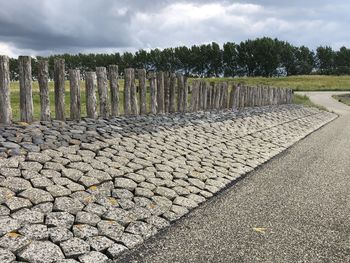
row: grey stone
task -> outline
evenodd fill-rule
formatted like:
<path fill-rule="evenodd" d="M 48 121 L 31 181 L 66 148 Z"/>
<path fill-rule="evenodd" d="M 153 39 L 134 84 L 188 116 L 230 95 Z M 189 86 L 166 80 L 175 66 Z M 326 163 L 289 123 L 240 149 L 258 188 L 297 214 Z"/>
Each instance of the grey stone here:
<path fill-rule="evenodd" d="M 63 186 L 59 185 L 52 185 L 47 187 L 46 186 L 46 190 L 54 197 L 58 197 L 67 196 L 71 194 L 71 190 L 68 189 Z"/>
<path fill-rule="evenodd" d="M 46 162 L 44 166 L 44 169 L 52 170 L 60 172 L 61 171 L 65 168 L 64 167 L 62 164 L 54 162 Z"/>
<path fill-rule="evenodd" d="M 9 189 L 17 193 L 18 192 L 25 190 L 32 187 L 29 181 L 26 180 L 22 178 L 14 177 L 9 177 L 0 183 L 0 185 Z"/>
<path fill-rule="evenodd" d="M 161 229 L 166 227 L 170 225 L 170 224 L 166 219 L 156 216 L 151 216 L 151 217 L 146 219 L 146 222 L 154 226 L 158 229 Z"/>
<path fill-rule="evenodd" d="M 83 172 L 80 171 L 76 169 L 63 169 L 62 172 L 62 176 L 66 177 L 76 182 L 78 182 L 79 179 L 84 175 Z"/>
<path fill-rule="evenodd" d="M 48 203 L 41 203 L 37 205 L 32 208 L 33 211 L 39 211 L 45 214 L 46 215 L 51 212 L 52 212 L 53 208 L 53 203 L 46 202 Z"/>
<path fill-rule="evenodd" d="M 18 230 L 18 232 L 27 238 L 31 240 L 41 240 L 48 239 L 49 233 L 46 225 L 38 224 L 35 224 L 31 225 L 26 225 L 22 228 Z"/>
<path fill-rule="evenodd" d="M 98 251 L 100 252 L 105 250 L 114 244 L 114 242 L 110 239 L 104 236 L 95 236 L 87 239 L 87 241 L 90 246 L 93 250 Z"/>
<path fill-rule="evenodd" d="M 15 193 L 9 189 L 4 187 L 0 187 L 0 202 L 1 204 L 7 202 L 5 201 L 12 197 L 15 196 Z"/>
<path fill-rule="evenodd" d="M 0 248 L 0 262 L 5 263 L 10 263 L 15 261 L 16 260 L 16 256 L 10 251 L 6 249 Z"/>
<path fill-rule="evenodd" d="M 114 240 L 119 240 L 119 239 L 123 233 L 124 229 L 124 227 L 115 221 L 109 220 L 103 220 L 99 222 L 97 226 L 99 231 L 99 235 L 103 235 Z"/>
<path fill-rule="evenodd" d="M 108 173 L 98 170 L 90 170 L 86 175 L 86 176 L 91 177 L 98 180 L 99 183 L 105 182 L 111 180 L 112 180 L 112 178 Z"/>
<path fill-rule="evenodd" d="M 10 210 L 6 207 L 2 205 L 0 205 L 0 216 L 5 216 L 10 214 Z"/>
<path fill-rule="evenodd" d="M 39 211 L 35 211 L 25 208 L 11 214 L 11 217 L 15 219 L 16 219 L 23 224 L 25 223 L 32 224 L 37 224 L 44 223 L 44 215 L 43 213 Z"/>
<path fill-rule="evenodd" d="M 49 236 L 51 241 L 55 243 L 62 242 L 70 239 L 73 238 L 73 233 L 66 228 L 64 227 L 54 227 L 48 229 L 49 231 Z"/>
<path fill-rule="evenodd" d="M 197 207 L 199 205 L 196 202 L 188 198 L 184 197 L 176 197 L 174 201 L 172 202 L 176 205 L 182 206 L 187 208 L 190 209 Z"/>
<path fill-rule="evenodd" d="M 129 191 L 133 191 L 137 186 L 137 185 L 133 180 L 125 178 L 115 178 L 115 187 L 119 188 L 123 188 L 129 190 Z"/>
<path fill-rule="evenodd" d="M 53 158 L 51 157 L 46 154 L 41 153 L 29 152 L 27 156 L 27 159 L 30 161 L 38 162 L 42 164 L 44 164 L 44 163 L 49 161 Z"/>
<path fill-rule="evenodd" d="M 53 263 L 59 260 L 64 258 L 64 256 L 60 248 L 56 245 L 48 241 L 34 241 L 31 243 L 23 250 L 18 254 L 19 259 L 22 260 L 34 263 Z"/>
<path fill-rule="evenodd" d="M 12 142 L 0 142 L 0 145 L 4 147 L 9 149 L 13 149 L 20 148 L 20 145 L 17 144 Z"/>
<path fill-rule="evenodd" d="M 41 189 L 31 188 L 20 193 L 19 196 L 30 200 L 33 204 L 38 204 L 46 202 L 52 202 L 53 200 L 53 199 L 52 195 L 48 192 Z"/>
<path fill-rule="evenodd" d="M 20 170 L 16 168 L 10 168 L 2 167 L 4 168 L 0 168 L 0 175 L 2 175 L 6 177 L 17 177 L 21 176 L 21 170 Z"/>
<path fill-rule="evenodd" d="M 78 238 L 85 239 L 93 236 L 97 236 L 98 234 L 98 229 L 90 225 L 84 224 L 77 224 L 73 226 L 73 232 L 74 236 Z"/>
<path fill-rule="evenodd" d="M 21 162 L 20 165 L 21 169 L 26 170 L 34 171 L 37 172 L 42 171 L 40 170 L 44 167 L 38 162 L 24 161 L 26 162 Z"/>
<path fill-rule="evenodd" d="M 118 256 L 119 255 L 126 250 L 128 250 L 126 249 L 128 248 L 123 245 L 116 243 L 115 243 L 107 249 L 107 253 L 111 258 L 116 259 Z"/>
<path fill-rule="evenodd" d="M 10 232 L 0 238 L 0 247 L 2 247 L 9 250 L 14 253 L 16 253 L 27 245 L 32 241 L 26 237 L 15 232 Z"/>
<path fill-rule="evenodd" d="M 144 197 L 151 198 L 154 194 L 150 189 L 138 187 L 135 190 L 135 195 L 138 196 Z"/>
<path fill-rule="evenodd" d="M 86 211 L 90 213 L 97 214 L 95 215 L 101 216 L 108 210 L 103 206 L 93 203 L 89 203 L 89 205 L 88 203 L 84 209 Z"/>
<path fill-rule="evenodd" d="M 76 214 L 84 208 L 84 206 L 79 200 L 68 197 L 59 197 L 55 199 L 53 210 L 56 211 L 63 211 L 68 212 L 72 214 Z"/>
<path fill-rule="evenodd" d="M 130 223 L 126 229 L 124 230 L 127 232 L 132 233 L 130 234 L 140 235 L 145 239 L 157 233 L 157 231 L 156 227 L 155 227 L 150 224 L 140 221 L 135 221 L 137 222 Z"/>
<path fill-rule="evenodd" d="M 49 226 L 54 226 L 67 228 L 67 229 L 71 228 L 74 222 L 74 216 L 66 212 L 50 212 L 46 217 L 46 219 L 45 224 Z"/>
<path fill-rule="evenodd" d="M 95 251 L 92 251 L 84 255 L 79 257 L 80 262 L 83 263 L 108 263 L 109 261 L 108 257 L 105 255 L 99 252 Z"/>
<path fill-rule="evenodd" d="M 75 222 L 79 224 L 88 224 L 94 226 L 98 225 L 96 224 L 101 221 L 101 218 L 97 215 L 92 213 L 81 211 L 79 211 L 76 215 L 76 217 Z"/>
<path fill-rule="evenodd" d="M 45 169 L 40 171 L 41 175 L 45 176 L 47 178 L 54 179 L 52 178 L 57 178 L 61 177 L 61 173 L 55 170 L 49 169 Z"/>
<path fill-rule="evenodd" d="M 11 218 L 8 216 L 4 216 L 0 217 L 0 236 L 2 236 L 6 234 L 7 233 L 18 230 L 21 226 L 20 222 L 18 220 Z"/>
<path fill-rule="evenodd" d="M 34 187 L 39 188 L 45 188 L 51 185 L 53 185 L 53 183 L 50 179 L 46 178 L 33 178 L 35 179 L 31 179 L 31 182 Z"/>
<path fill-rule="evenodd" d="M 113 189 L 112 192 L 112 196 L 120 199 L 132 199 L 134 196 L 132 192 L 126 189 Z"/>
<path fill-rule="evenodd" d="M 163 196 L 171 200 L 175 198 L 177 195 L 175 191 L 171 189 L 164 187 L 158 187 L 155 189 L 155 193 L 159 195 Z"/>
<path fill-rule="evenodd" d="M 5 203 L 7 206 L 12 212 L 23 208 L 30 208 L 32 205 L 30 201 L 26 199 L 18 197 L 10 197 Z"/>
<path fill-rule="evenodd" d="M 136 220 L 136 216 L 132 213 L 128 211 L 118 208 L 113 208 L 108 211 L 102 216 L 104 219 L 117 221 L 119 223 L 123 225 L 126 225 Z"/>
<path fill-rule="evenodd" d="M 79 256 L 87 253 L 90 251 L 90 247 L 89 244 L 82 240 L 78 238 L 72 238 L 68 240 L 61 243 L 60 246 L 65 256 L 69 258 L 75 258 Z"/>
<path fill-rule="evenodd" d="M 90 187 L 98 184 L 100 182 L 95 178 L 86 176 L 82 176 L 79 180 L 79 183 L 83 184 L 86 187 Z"/>
<path fill-rule="evenodd" d="M 136 235 L 127 233 L 125 233 L 120 237 L 119 242 L 123 243 L 124 245 L 130 249 L 142 243 L 143 241 L 142 237 L 140 235 Z"/>

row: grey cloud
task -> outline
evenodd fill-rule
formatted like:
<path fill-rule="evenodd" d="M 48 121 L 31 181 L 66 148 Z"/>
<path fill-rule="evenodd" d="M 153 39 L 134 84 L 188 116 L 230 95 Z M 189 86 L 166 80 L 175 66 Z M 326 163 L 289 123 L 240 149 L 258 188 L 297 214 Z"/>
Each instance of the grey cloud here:
<path fill-rule="evenodd" d="M 343 34 L 347 29 L 350 6 L 346 0 L 334 0 L 331 5 L 327 0 L 301 0 L 287 1 L 265 0 L 218 1 L 210 0 L 191 0 L 185 1 L 155 0 L 151 1 L 139 0 L 34 0 L 29 1 L 13 0 L 0 0 L 0 48 L 2 42 L 16 50 L 30 50 L 35 54 L 47 54 L 59 52 L 72 52 L 130 50 L 168 46 L 197 44 L 214 41 L 221 43 L 227 41 L 233 41 L 238 42 L 245 39 L 263 36 L 277 37 L 298 44 L 304 44 L 313 48 L 320 44 L 326 44 L 336 46 L 342 44 L 350 44 L 350 37 Z M 185 14 L 166 14 L 174 9 L 176 5 L 193 4 L 192 8 L 203 6 L 207 4 L 218 4 L 222 7 L 215 16 L 204 14 L 202 19 L 196 19 L 195 10 L 187 10 Z M 239 10 L 231 13 L 224 9 L 236 3 L 245 4 L 253 4 L 262 8 L 252 14 Z M 183 20 L 177 21 L 177 16 Z"/>

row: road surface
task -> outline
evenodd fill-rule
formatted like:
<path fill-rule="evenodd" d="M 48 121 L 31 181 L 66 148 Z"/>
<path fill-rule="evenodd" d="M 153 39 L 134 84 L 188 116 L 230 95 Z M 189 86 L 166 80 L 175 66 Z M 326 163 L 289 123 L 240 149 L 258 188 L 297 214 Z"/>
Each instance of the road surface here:
<path fill-rule="evenodd" d="M 267 262 L 350 262 L 350 108 L 332 99 L 329 91 L 306 94 L 315 102 L 341 115 L 337 119 L 304 139 L 256 170 L 232 187 L 212 199 L 137 249 L 122 257 L 116 262 Z"/>

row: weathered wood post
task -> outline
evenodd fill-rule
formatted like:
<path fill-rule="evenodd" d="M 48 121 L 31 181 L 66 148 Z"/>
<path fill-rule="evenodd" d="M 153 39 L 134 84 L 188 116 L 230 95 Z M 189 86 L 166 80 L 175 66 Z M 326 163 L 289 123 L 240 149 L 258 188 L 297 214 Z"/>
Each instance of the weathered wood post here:
<path fill-rule="evenodd" d="M 97 108 L 96 91 L 96 73 L 94 72 L 86 72 L 85 80 L 86 92 L 86 103 L 87 117 L 90 118 L 94 119 L 97 117 L 97 113 L 96 108 Z"/>
<path fill-rule="evenodd" d="M 168 72 L 164 72 L 164 108 L 165 106 L 164 110 L 165 112 L 169 112 L 169 107 L 170 91 L 170 73 Z"/>
<path fill-rule="evenodd" d="M 201 80 L 197 80 L 199 81 L 198 94 L 197 109 L 198 110 L 202 110 L 203 98 L 203 81 Z"/>
<path fill-rule="evenodd" d="M 64 121 L 65 119 L 65 61 L 64 59 L 56 58 L 54 61 L 54 76 L 55 108 L 55 116 L 57 120 Z"/>
<path fill-rule="evenodd" d="M 184 88 L 185 83 L 184 80 L 184 76 L 181 74 L 179 73 L 176 75 L 177 79 L 177 109 L 179 112 L 183 112 L 184 111 L 184 107 L 183 103 L 184 99 Z"/>
<path fill-rule="evenodd" d="M 219 83 L 214 85 L 215 95 L 214 102 L 215 104 L 214 109 L 218 110 L 219 108 L 220 110 L 221 95 L 222 87 L 221 89 L 221 84 Z"/>
<path fill-rule="evenodd" d="M 0 124 L 11 124 L 12 112 L 10 101 L 10 78 L 9 61 L 9 57 L 7 56 L 1 55 L 0 58 Z"/>
<path fill-rule="evenodd" d="M 229 104 L 228 97 L 228 84 L 227 82 L 223 82 L 222 87 L 223 90 L 221 91 L 223 92 L 222 99 L 222 107 L 223 109 L 227 109 L 228 107 L 228 102 Z"/>
<path fill-rule="evenodd" d="M 46 60 L 41 60 L 39 61 L 38 62 L 38 81 L 40 92 L 41 117 L 40 118 L 41 121 L 48 121 L 51 119 L 50 106 L 49 92 L 48 77 L 49 79 L 48 61 Z"/>
<path fill-rule="evenodd" d="M 182 94 L 183 103 L 182 101 L 183 112 L 187 112 L 188 110 L 188 100 L 189 86 L 187 82 L 187 78 L 188 77 L 184 76 L 183 81 L 183 96 Z"/>
<path fill-rule="evenodd" d="M 145 115 L 147 112 L 147 96 L 146 77 L 146 70 L 144 69 L 138 69 L 137 73 L 138 73 L 139 86 L 140 90 L 139 88 L 140 109 L 140 113 L 141 115 Z"/>
<path fill-rule="evenodd" d="M 191 104 L 190 108 L 191 112 L 194 112 L 198 110 L 198 102 L 199 94 L 200 82 L 199 80 L 195 80 L 192 82 L 191 99 Z"/>
<path fill-rule="evenodd" d="M 169 111 L 170 113 L 174 113 L 176 110 L 175 106 L 176 100 L 176 77 L 175 73 L 171 73 L 170 76 L 169 94 Z"/>
<path fill-rule="evenodd" d="M 130 91 L 131 109 L 131 114 L 135 116 L 136 114 L 137 116 L 139 111 L 137 95 L 137 91 L 135 83 L 135 72 L 133 68 L 130 72 L 131 76 L 131 87 Z"/>
<path fill-rule="evenodd" d="M 203 110 L 207 110 L 208 108 L 208 93 L 209 85 L 207 81 L 206 80 L 203 84 Z"/>
<path fill-rule="evenodd" d="M 157 73 L 157 95 L 158 113 L 162 114 L 163 113 L 164 113 L 164 77 L 164 72 L 161 71 Z"/>
<path fill-rule="evenodd" d="M 109 113 L 108 98 L 107 78 L 107 72 L 105 67 L 98 67 L 96 68 L 97 82 L 98 92 L 99 96 L 99 100 L 100 116 L 103 118 L 108 118 Z"/>
<path fill-rule="evenodd" d="M 156 114 L 157 112 L 157 90 L 156 77 L 154 72 L 152 71 L 151 70 L 148 74 L 148 76 L 150 84 L 150 110 L 152 114 Z"/>
<path fill-rule="evenodd" d="M 124 72 L 124 114 L 126 115 L 130 115 L 131 113 L 131 97 L 130 99 L 131 93 L 131 82 L 132 68 L 126 68 Z"/>
<path fill-rule="evenodd" d="M 70 116 L 71 120 L 80 120 L 81 118 L 81 101 L 80 80 L 80 70 L 76 69 L 72 69 L 70 70 L 69 70 L 70 90 Z"/>
<path fill-rule="evenodd" d="M 110 65 L 108 68 L 108 75 L 110 88 L 111 100 L 111 116 L 114 117 L 118 116 L 119 114 L 119 88 L 118 79 L 119 75 L 118 70 L 118 66 L 116 65 Z"/>
<path fill-rule="evenodd" d="M 32 88 L 32 76 L 31 61 L 31 57 L 29 56 L 19 56 L 18 59 L 19 75 L 20 97 L 20 120 L 23 122 L 32 122 L 33 120 L 33 111 Z"/>

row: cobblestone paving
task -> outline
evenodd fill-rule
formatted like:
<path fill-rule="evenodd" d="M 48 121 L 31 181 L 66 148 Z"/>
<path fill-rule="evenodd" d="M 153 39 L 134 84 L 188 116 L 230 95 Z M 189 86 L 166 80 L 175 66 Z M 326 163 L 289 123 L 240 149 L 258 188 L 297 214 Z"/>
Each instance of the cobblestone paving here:
<path fill-rule="evenodd" d="M 183 116 L 177 115 L 118 118 L 110 120 L 93 120 L 85 119 L 79 123 L 71 122 L 63 123 L 57 121 L 27 125 L 16 125 L 0 129 L 0 262 L 79 262 L 109 262 L 125 250 L 132 248 L 181 217 L 232 182 L 271 158 L 316 129 L 336 118 L 335 114 L 298 106 L 288 105 L 275 107 L 253 108 L 238 112 L 199 113 Z"/>

